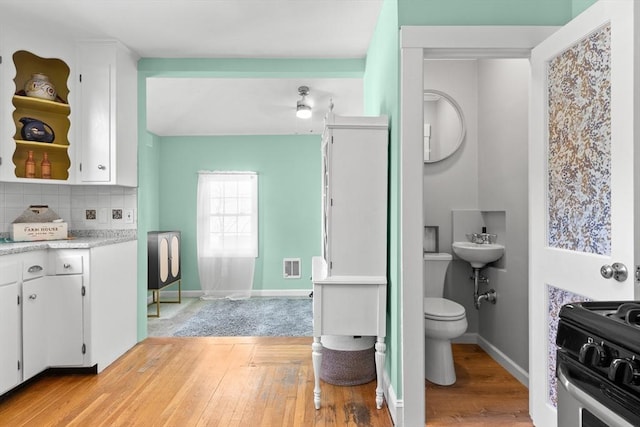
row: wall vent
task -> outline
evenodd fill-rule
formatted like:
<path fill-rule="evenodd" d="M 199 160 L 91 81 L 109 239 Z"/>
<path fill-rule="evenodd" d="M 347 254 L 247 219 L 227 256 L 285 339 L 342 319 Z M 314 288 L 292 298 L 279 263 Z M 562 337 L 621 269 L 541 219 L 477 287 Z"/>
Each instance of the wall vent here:
<path fill-rule="evenodd" d="M 299 258 L 283 258 L 283 277 L 291 279 L 294 278 L 301 278 L 300 266 L 300 262 L 301 262 Z"/>

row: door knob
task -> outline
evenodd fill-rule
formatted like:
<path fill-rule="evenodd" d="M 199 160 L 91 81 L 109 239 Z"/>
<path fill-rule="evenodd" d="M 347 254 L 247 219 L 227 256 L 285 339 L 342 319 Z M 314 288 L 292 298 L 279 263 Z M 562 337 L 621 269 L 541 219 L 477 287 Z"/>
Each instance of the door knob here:
<path fill-rule="evenodd" d="M 613 278 L 617 281 L 621 282 L 625 281 L 628 277 L 628 271 L 625 265 L 621 263 L 614 263 L 611 265 L 603 265 L 600 270 L 600 272 L 603 278 L 608 279 Z"/>

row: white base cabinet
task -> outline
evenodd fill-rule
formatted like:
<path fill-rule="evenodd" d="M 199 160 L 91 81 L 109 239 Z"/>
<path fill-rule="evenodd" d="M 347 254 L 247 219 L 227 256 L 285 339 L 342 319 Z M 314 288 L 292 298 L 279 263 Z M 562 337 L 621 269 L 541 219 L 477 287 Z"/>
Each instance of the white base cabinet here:
<path fill-rule="evenodd" d="M 0 311 L 4 320 L 0 323 L 0 395 L 24 381 L 51 367 L 95 368 L 98 373 L 137 343 L 137 241 L 121 243 L 85 249 L 55 249 L 0 256 Z"/>

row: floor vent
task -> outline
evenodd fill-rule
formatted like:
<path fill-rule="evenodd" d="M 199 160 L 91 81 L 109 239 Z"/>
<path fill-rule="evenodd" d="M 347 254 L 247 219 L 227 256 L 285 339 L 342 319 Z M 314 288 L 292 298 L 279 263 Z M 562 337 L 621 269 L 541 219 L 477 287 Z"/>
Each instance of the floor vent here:
<path fill-rule="evenodd" d="M 300 267 L 300 258 L 284 258 L 283 261 L 283 278 L 301 278 Z"/>

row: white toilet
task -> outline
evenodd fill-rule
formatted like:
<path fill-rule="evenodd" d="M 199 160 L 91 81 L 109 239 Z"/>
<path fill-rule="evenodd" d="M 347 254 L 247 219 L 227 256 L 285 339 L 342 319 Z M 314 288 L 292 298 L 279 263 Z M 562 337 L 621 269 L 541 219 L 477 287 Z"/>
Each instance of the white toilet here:
<path fill-rule="evenodd" d="M 464 307 L 456 302 L 443 298 L 445 277 L 448 266 L 452 259 L 452 255 L 447 253 L 424 253 L 424 303 L 425 355 L 425 378 L 433 383 L 441 385 L 450 385 L 456 382 L 456 378 L 451 347 L 451 339 L 461 336 L 467 329 L 468 324 Z"/>

